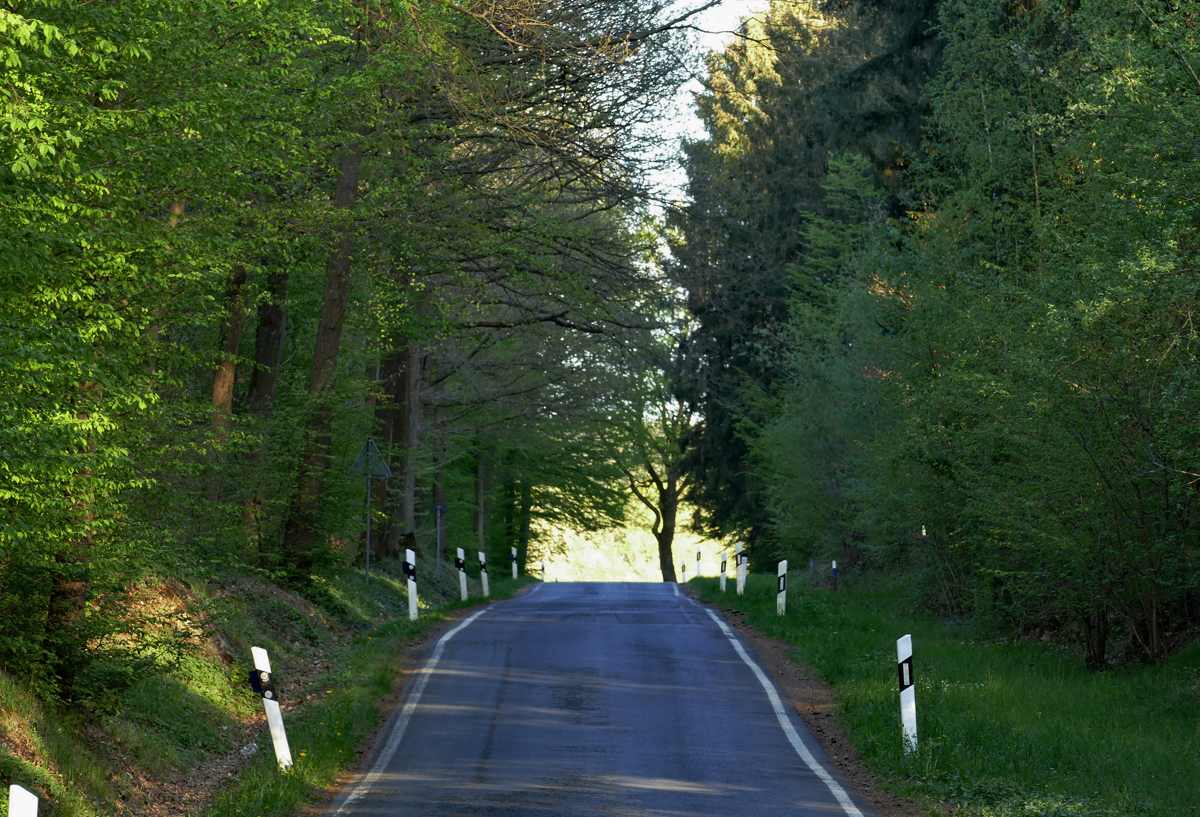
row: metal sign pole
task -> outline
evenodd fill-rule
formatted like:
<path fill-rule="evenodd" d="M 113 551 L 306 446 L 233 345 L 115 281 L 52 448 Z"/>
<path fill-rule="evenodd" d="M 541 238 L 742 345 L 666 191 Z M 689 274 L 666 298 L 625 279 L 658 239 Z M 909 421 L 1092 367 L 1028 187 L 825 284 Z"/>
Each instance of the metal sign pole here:
<path fill-rule="evenodd" d="M 372 488 L 371 483 L 372 477 L 387 479 L 393 475 L 372 438 L 368 438 L 349 471 L 353 475 L 366 475 L 366 542 L 365 565 L 365 578 L 369 583 L 370 575 L 371 543 L 371 496 Z"/>
<path fill-rule="evenodd" d="M 449 508 L 448 503 L 435 503 L 432 505 L 435 515 L 436 564 L 435 573 L 440 584 L 440 576 L 442 561 L 444 550 L 444 538 L 443 529 L 445 518 Z"/>
<path fill-rule="evenodd" d="M 367 477 L 366 508 L 366 542 L 365 565 L 365 578 L 369 583 L 370 575 L 371 543 L 371 475 L 368 470 Z"/>

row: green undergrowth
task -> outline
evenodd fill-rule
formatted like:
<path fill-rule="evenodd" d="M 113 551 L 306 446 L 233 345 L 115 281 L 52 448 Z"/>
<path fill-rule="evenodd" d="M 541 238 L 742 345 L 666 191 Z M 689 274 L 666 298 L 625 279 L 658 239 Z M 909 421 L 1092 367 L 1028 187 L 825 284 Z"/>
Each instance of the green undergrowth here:
<path fill-rule="evenodd" d="M 1193 817 L 1200 812 L 1200 647 L 1194 644 L 1162 665 L 1091 673 L 1080 655 L 1049 645 L 990 640 L 972 625 L 913 615 L 895 588 L 859 586 L 835 591 L 810 586 L 793 573 L 786 616 L 776 617 L 775 575 L 750 576 L 744 598 L 720 593 L 716 579 L 691 581 L 703 599 L 746 612 L 748 622 L 767 635 L 795 644 L 793 659 L 816 667 L 839 693 L 850 735 L 867 763 L 908 794 L 919 794 L 929 802 L 953 803 L 967 817 Z M 901 744 L 895 642 L 905 634 L 913 635 L 919 744 L 916 754 L 904 754 Z"/>
<path fill-rule="evenodd" d="M 476 596 L 464 603 L 454 599 L 438 609 L 425 612 L 416 623 L 402 617 L 357 636 L 326 674 L 320 675 L 316 700 L 297 713 L 284 717 L 295 765 L 286 773 L 278 769 L 268 738 L 256 762 L 241 773 L 237 781 L 214 804 L 209 817 L 290 815 L 314 800 L 319 800 L 345 769 L 356 760 L 356 753 L 382 716 L 380 704 L 391 691 L 399 670 L 397 655 L 415 637 L 432 624 L 447 619 L 453 610 L 477 604 L 483 600 Z M 491 601 L 507 598 L 534 579 L 527 577 L 500 579 L 491 582 Z"/>
<path fill-rule="evenodd" d="M 481 602 L 478 578 L 469 578 L 470 600 L 461 603 L 455 572 L 444 568 L 439 582 L 433 564 L 419 564 L 420 620 L 409 623 L 406 584 L 398 562 L 386 561 L 374 567 L 369 583 L 360 570 L 347 569 L 317 580 L 303 596 L 282 589 L 253 574 L 234 574 L 168 582 L 145 591 L 146 603 L 185 606 L 201 624 L 192 648 L 165 672 L 151 673 L 112 695 L 104 712 L 48 702 L 0 671 L 0 814 L 7 814 L 8 784 L 17 783 L 40 796 L 39 817 L 99 817 L 123 810 L 122 804 L 145 807 L 134 777 L 169 778 L 241 749 L 257 750 L 251 763 L 217 796 L 212 815 L 289 815 L 311 798 L 318 798 L 355 757 L 361 743 L 378 722 L 380 704 L 390 691 L 398 671 L 397 653 L 415 636 L 456 609 Z M 262 701 L 247 687 L 252 645 L 267 649 L 285 706 L 285 719 L 296 764 L 290 774 L 281 774 L 276 767 L 269 736 L 247 737 L 247 727 L 262 716 Z M 491 599 L 506 598 L 532 578 L 493 580 Z"/>

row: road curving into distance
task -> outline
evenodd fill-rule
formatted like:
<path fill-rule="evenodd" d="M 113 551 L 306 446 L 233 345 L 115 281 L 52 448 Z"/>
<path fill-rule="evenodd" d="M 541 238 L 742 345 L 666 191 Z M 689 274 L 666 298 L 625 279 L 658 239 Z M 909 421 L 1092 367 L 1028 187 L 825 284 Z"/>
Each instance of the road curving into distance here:
<path fill-rule="evenodd" d="M 558 815 L 577 817 L 798 815 L 802 817 L 874 817 L 874 812 L 846 783 L 749 648 L 714 613 L 681 595 L 672 583 L 555 583 L 539 585 L 521 598 L 485 607 L 443 634 L 429 649 L 382 734 L 368 772 L 348 785 L 330 807 L 329 817 L 392 817 Z"/>

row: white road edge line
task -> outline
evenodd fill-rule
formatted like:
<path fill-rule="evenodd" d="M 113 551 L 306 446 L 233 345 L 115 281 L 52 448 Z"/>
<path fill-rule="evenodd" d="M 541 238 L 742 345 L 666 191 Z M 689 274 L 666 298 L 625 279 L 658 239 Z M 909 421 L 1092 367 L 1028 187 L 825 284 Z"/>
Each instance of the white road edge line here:
<path fill-rule="evenodd" d="M 785 710 L 773 686 L 762 669 L 750 657 L 730 629 L 711 609 L 704 609 L 726 636 L 741 658 L 752 670 L 765 690 L 775 712 L 777 719 L 796 753 L 829 789 L 846 814 L 852 817 L 863 817 L 862 813 L 854 804 L 844 789 L 829 774 L 806 747 L 788 718 Z"/>
<path fill-rule="evenodd" d="M 672 589 L 675 596 L 678 597 L 681 595 L 679 591 L 678 586 L 677 584 L 672 584 Z"/>
<path fill-rule="evenodd" d="M 339 807 L 330 817 L 345 814 L 352 803 L 366 794 L 374 783 L 382 777 L 384 770 L 391 762 L 427 684 L 441 658 L 448 641 L 486 611 L 486 607 L 474 613 L 439 639 L 432 655 L 420 672 L 420 676 L 416 681 L 382 752 L 369 772 L 361 778 L 353 790 Z"/>

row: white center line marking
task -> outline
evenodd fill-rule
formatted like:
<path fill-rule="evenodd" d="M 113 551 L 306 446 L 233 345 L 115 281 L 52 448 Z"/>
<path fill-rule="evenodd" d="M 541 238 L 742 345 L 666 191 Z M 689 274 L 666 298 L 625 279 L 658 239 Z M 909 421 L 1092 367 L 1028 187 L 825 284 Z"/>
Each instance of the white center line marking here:
<path fill-rule="evenodd" d="M 432 675 L 444 651 L 447 642 L 487 610 L 484 608 L 474 613 L 439 639 L 432 655 L 424 667 L 419 671 L 419 675 L 383 750 L 370 772 L 363 776 L 353 790 L 336 811 L 332 812 L 332 817 L 346 813 L 353 802 L 366 794 L 374 783 L 378 782 L 398 748 L 407 726 Z"/>
<path fill-rule="evenodd" d="M 827 786 L 846 814 L 852 817 L 863 817 L 862 812 L 855 806 L 847 793 L 829 774 L 806 747 L 788 718 L 785 710 L 773 686 L 761 668 L 750 657 L 730 629 L 711 609 L 704 609 L 726 636 L 744 662 L 751 668 L 768 696 L 779 722 L 789 741 L 796 752 L 818 778 Z"/>

